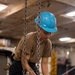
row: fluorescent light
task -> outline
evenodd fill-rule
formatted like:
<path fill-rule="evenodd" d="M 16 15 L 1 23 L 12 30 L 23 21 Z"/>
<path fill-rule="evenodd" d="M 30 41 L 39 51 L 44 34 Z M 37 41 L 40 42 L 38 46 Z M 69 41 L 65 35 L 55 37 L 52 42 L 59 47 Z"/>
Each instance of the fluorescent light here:
<path fill-rule="evenodd" d="M 75 11 L 71 12 L 70 12 L 65 15 L 70 17 L 75 16 Z"/>
<path fill-rule="evenodd" d="M 60 41 L 64 43 L 70 43 L 75 42 L 75 38 L 65 37 L 61 38 L 59 38 L 59 42 Z"/>
<path fill-rule="evenodd" d="M 59 41 L 67 41 L 71 39 L 70 37 L 62 37 L 64 38 L 60 38 Z"/>
<path fill-rule="evenodd" d="M 69 43 L 75 42 L 75 39 L 73 38 L 72 38 L 68 41 L 66 42 Z"/>
<path fill-rule="evenodd" d="M 9 6 L 2 4 L 0 4 L 0 11 L 1 11 L 7 8 Z"/>

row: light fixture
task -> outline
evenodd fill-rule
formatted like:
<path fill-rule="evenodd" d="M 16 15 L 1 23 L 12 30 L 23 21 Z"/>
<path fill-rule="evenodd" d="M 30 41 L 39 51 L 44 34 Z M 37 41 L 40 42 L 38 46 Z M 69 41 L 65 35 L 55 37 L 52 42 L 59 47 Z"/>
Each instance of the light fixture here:
<path fill-rule="evenodd" d="M 9 6 L 2 4 L 0 4 L 0 11 L 1 11 L 7 8 Z"/>
<path fill-rule="evenodd" d="M 64 43 L 70 43 L 75 42 L 75 38 L 67 37 L 62 37 L 64 38 L 59 38 L 59 42 L 60 41 Z"/>
<path fill-rule="evenodd" d="M 60 38 L 59 41 L 67 41 L 71 39 L 70 37 L 62 37 L 64 38 Z"/>
<path fill-rule="evenodd" d="M 69 53 L 71 52 L 67 51 L 67 55 L 71 54 Z"/>
<path fill-rule="evenodd" d="M 75 11 L 73 11 L 68 13 L 65 15 L 71 17 L 75 16 Z"/>

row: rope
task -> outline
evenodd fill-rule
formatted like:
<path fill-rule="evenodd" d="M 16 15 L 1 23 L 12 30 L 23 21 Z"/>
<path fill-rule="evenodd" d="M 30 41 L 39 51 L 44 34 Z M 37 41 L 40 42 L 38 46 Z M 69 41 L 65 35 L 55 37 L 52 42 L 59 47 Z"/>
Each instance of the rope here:
<path fill-rule="evenodd" d="M 49 74 L 53 75 L 57 75 L 57 51 L 56 50 L 52 52 L 51 59 L 51 73 Z"/>

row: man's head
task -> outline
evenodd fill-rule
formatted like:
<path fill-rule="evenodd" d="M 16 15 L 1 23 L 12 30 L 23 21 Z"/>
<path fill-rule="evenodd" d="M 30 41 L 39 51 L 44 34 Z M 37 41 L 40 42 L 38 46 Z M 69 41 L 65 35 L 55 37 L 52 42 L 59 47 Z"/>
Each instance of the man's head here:
<path fill-rule="evenodd" d="M 38 15 L 35 19 L 35 23 L 38 25 L 40 26 L 41 27 L 40 28 L 49 33 L 57 32 L 56 21 L 56 19 L 54 15 L 50 12 L 43 12 L 40 14 L 40 18 L 38 18 Z M 39 24 L 39 20 L 40 21 L 40 25 Z"/>

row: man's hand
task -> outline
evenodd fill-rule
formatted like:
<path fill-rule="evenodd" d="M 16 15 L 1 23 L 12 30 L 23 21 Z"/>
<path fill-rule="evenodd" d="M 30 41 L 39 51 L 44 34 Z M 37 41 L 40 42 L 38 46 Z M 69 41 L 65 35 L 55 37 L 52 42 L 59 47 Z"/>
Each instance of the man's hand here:
<path fill-rule="evenodd" d="M 28 63 L 30 56 L 27 52 L 25 58 L 24 57 L 24 53 L 22 51 L 22 59 L 21 59 L 23 67 L 25 67 L 25 68 L 29 73 L 31 75 L 36 75 L 36 74 L 29 65 Z"/>
<path fill-rule="evenodd" d="M 30 72 L 30 75 L 36 75 L 36 74 L 32 69 Z"/>

